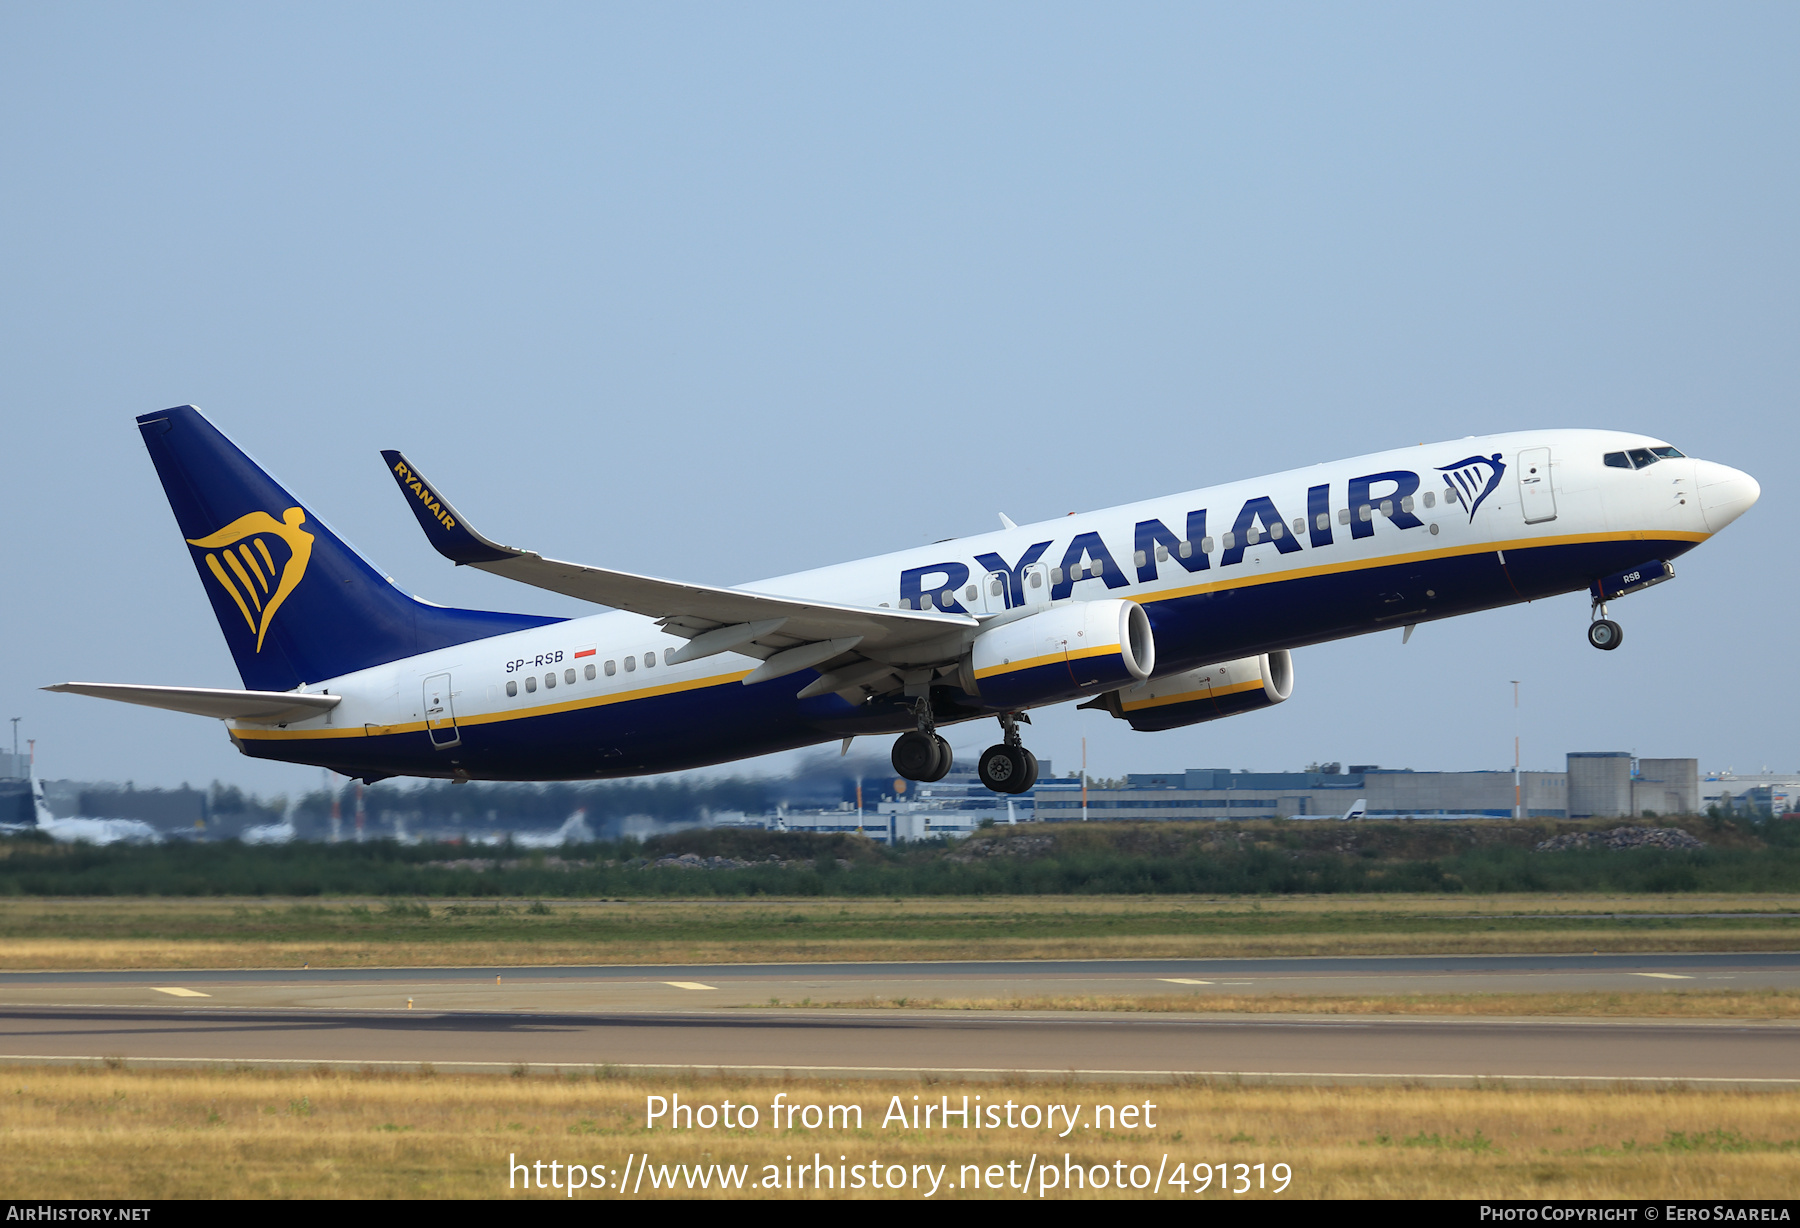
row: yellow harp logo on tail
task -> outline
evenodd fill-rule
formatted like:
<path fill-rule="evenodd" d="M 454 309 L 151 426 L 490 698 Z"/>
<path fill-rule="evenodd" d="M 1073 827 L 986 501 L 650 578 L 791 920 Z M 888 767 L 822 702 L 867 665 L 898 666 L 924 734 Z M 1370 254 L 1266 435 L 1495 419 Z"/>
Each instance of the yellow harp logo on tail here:
<path fill-rule="evenodd" d="M 299 506 L 288 508 L 279 522 L 266 512 L 251 512 L 207 537 L 187 540 L 190 545 L 206 551 L 205 565 L 234 601 L 256 638 L 256 650 L 260 652 L 267 629 L 277 609 L 304 577 L 315 536 L 300 528 L 307 516 Z M 286 557 L 278 566 L 271 543 Z"/>

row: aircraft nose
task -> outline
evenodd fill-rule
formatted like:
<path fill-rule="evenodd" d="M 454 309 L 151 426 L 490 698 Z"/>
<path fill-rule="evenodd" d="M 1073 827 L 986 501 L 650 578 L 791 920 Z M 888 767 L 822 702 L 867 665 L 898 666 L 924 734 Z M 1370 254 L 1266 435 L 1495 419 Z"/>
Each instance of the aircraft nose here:
<path fill-rule="evenodd" d="M 1748 510 L 1760 497 L 1761 489 L 1759 483 L 1747 473 L 1714 462 L 1699 460 L 1697 464 L 1697 478 L 1701 507 L 1708 531 L 1717 533 Z"/>

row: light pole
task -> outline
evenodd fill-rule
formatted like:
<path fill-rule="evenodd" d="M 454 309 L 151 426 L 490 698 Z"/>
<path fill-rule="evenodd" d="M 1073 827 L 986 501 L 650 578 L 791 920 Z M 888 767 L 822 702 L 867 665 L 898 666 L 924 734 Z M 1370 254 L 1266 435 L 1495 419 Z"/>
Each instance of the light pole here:
<path fill-rule="evenodd" d="M 19 755 L 19 723 L 22 718 L 16 716 L 11 718 L 13 738 L 12 743 L 12 753 L 11 770 L 16 776 L 17 772 L 17 762 Z"/>
<path fill-rule="evenodd" d="M 1519 697 L 1519 680 L 1511 680 L 1514 691 L 1515 723 L 1515 753 L 1514 774 L 1515 796 L 1514 819 L 1523 818 L 1522 795 L 1520 779 Z"/>

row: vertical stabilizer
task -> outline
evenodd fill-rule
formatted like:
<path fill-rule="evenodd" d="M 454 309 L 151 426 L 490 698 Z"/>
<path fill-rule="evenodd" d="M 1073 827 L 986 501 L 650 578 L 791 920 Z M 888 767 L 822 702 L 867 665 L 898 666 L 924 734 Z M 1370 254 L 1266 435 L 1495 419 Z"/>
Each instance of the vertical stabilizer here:
<path fill-rule="evenodd" d="M 558 621 L 554 618 L 446 608 L 423 603 L 398 590 L 191 405 L 142 416 L 137 421 L 199 575 L 247 689 L 281 691 L 427 651 Z"/>

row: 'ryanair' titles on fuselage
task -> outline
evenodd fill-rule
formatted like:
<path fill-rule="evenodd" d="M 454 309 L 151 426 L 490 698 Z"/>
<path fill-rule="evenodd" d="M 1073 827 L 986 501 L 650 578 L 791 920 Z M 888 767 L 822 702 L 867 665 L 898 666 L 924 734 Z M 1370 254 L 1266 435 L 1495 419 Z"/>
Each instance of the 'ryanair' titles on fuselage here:
<path fill-rule="evenodd" d="M 1257 495 L 1245 500 L 1226 531 L 1216 540 L 1208 534 L 1208 508 L 1187 511 L 1183 536 L 1157 518 L 1135 523 L 1130 561 L 1137 583 L 1155 582 L 1164 561 L 1193 573 L 1242 565 L 1250 548 L 1267 544 L 1283 555 L 1333 546 L 1337 529 L 1347 526 L 1351 541 L 1375 536 L 1377 515 L 1399 530 L 1427 528 L 1414 509 L 1434 507 L 1438 501 L 1466 506 L 1471 522 L 1482 501 L 1497 488 L 1506 467 L 1497 453 L 1490 457 L 1475 456 L 1440 469 L 1445 487 L 1420 494 L 1421 476 L 1412 470 L 1391 470 L 1349 478 L 1344 501 L 1333 516 L 1330 484 L 1313 485 L 1289 504 L 1296 509 L 1303 501 L 1307 514 L 1289 519 L 1271 496 Z M 1047 583 L 1050 602 L 1070 598 L 1078 580 L 1099 579 L 1109 590 L 1127 587 L 1132 581 L 1098 531 L 1084 531 L 1072 537 L 1054 566 L 1043 566 L 1055 539 L 1033 543 L 1012 563 L 997 553 L 981 553 L 972 560 L 986 580 L 998 586 L 1006 609 L 1029 604 L 1028 585 Z M 965 603 L 973 570 L 969 563 L 952 560 L 903 570 L 899 580 L 899 608 L 970 613 Z"/>

